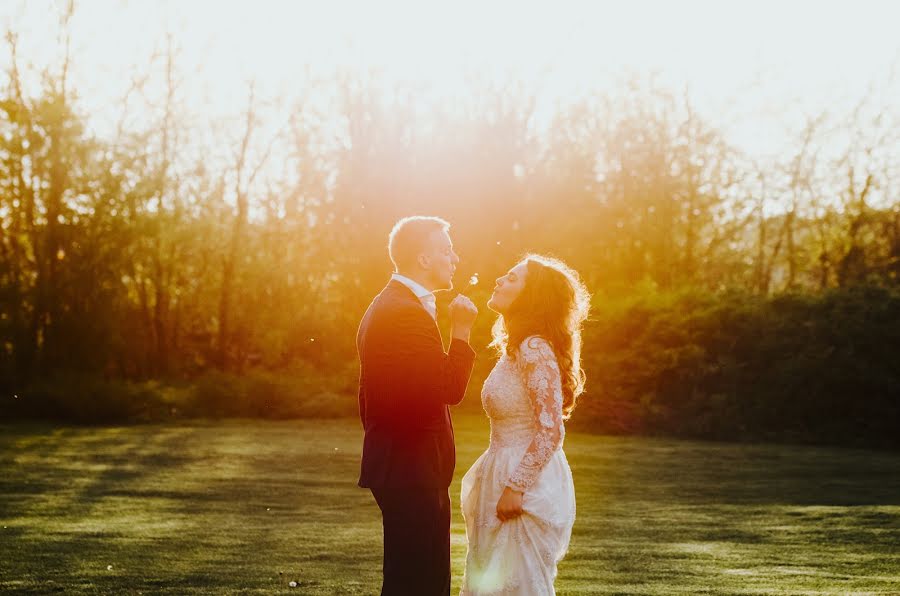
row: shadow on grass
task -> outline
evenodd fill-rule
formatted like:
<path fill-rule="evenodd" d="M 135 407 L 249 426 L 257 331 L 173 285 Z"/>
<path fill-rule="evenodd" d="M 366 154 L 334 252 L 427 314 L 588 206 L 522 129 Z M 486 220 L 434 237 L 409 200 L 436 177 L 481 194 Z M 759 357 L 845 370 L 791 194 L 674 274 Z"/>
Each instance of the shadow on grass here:
<path fill-rule="evenodd" d="M 269 422 L 230 420 L 179 425 L 102 428 L 2 427 L 0 436 L 0 591 L 126 593 L 267 593 L 287 591 L 292 580 L 301 594 L 372 594 L 380 585 L 381 529 L 379 513 L 369 492 L 356 487 L 361 432 L 355 420 Z M 887 592 L 900 572 L 900 456 L 883 452 L 769 445 L 742 445 L 584 435 L 572 432 L 565 445 L 576 483 L 578 514 L 570 552 L 560 566 L 559 594 L 821 593 L 827 590 Z M 479 416 L 457 419 L 458 467 L 451 493 L 454 501 L 452 547 L 454 586 L 458 586 L 466 553 L 464 527 L 458 508 L 459 478 L 487 445 L 487 426 Z"/>

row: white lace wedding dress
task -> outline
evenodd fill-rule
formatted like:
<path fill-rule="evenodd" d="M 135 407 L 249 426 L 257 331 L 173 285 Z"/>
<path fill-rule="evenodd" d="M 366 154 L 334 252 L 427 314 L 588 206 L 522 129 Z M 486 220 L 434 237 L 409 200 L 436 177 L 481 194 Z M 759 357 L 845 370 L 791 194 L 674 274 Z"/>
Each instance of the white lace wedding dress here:
<path fill-rule="evenodd" d="M 468 552 L 461 596 L 514 595 L 531 596 L 555 594 L 554 585 L 558 563 L 566 554 L 575 518 L 575 496 L 571 471 L 562 448 L 564 433 L 560 371 L 551 346 L 541 337 L 531 337 L 522 342 L 517 359 L 502 356 L 484 383 L 481 400 L 491 423 L 490 446 L 466 473 L 462 481 L 461 502 L 468 537 Z M 496 506 L 506 485 L 523 491 L 523 515 L 502 523 L 497 517 Z"/>

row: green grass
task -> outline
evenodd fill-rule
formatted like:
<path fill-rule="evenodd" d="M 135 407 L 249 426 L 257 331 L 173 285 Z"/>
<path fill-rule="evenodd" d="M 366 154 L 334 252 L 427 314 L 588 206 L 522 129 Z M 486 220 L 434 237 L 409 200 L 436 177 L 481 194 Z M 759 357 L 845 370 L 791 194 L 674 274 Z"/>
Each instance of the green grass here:
<path fill-rule="evenodd" d="M 266 422 L 238 420 L 180 425 L 91 428 L 4 425 L 0 435 L 0 591 L 88 593 L 222 593 L 377 594 L 380 583 L 381 543 L 380 515 L 369 492 L 355 487 L 361 432 L 355 420 Z M 900 593 L 900 453 L 768 445 L 742 445 L 639 438 L 616 438 L 570 433 L 565 446 L 577 484 L 578 514 L 570 550 L 556 583 L 560 594 L 799 594 Z M 487 444 L 487 427 L 481 418 L 468 416 L 457 419 L 458 469 L 451 493 L 454 499 L 453 546 L 454 594 L 458 589 L 465 556 L 465 531 L 458 509 L 459 478 Z"/>

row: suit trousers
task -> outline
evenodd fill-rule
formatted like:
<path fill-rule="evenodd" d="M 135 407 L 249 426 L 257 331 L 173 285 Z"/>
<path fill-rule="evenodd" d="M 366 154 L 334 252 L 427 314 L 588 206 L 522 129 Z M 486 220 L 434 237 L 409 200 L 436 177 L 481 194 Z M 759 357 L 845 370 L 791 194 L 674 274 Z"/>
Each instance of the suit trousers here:
<path fill-rule="evenodd" d="M 421 487 L 370 488 L 382 513 L 383 521 L 384 544 L 382 596 L 450 596 L 450 533 L 451 505 L 448 489 Z"/>

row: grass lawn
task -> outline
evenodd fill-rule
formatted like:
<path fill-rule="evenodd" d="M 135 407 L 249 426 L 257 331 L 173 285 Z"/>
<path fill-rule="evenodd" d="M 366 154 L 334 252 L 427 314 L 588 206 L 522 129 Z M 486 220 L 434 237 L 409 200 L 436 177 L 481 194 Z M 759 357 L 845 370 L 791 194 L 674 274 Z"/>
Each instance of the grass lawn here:
<path fill-rule="evenodd" d="M 174 425 L 98 428 L 0 425 L 0 591 L 131 594 L 142 593 L 224 593 L 377 594 L 380 585 L 381 519 L 370 492 L 356 488 L 361 431 L 356 420 L 234 421 Z M 739 445 L 642 438 L 616 438 L 569 433 L 565 447 L 576 481 L 578 514 L 569 555 L 561 566 L 557 586 L 559 594 L 900 594 L 900 453 L 771 445 Z M 459 478 L 487 444 L 487 427 L 481 417 L 463 416 L 457 419 L 458 467 L 451 493 L 454 499 L 453 546 L 454 594 L 458 590 L 465 556 L 465 531 L 458 509 Z"/>

